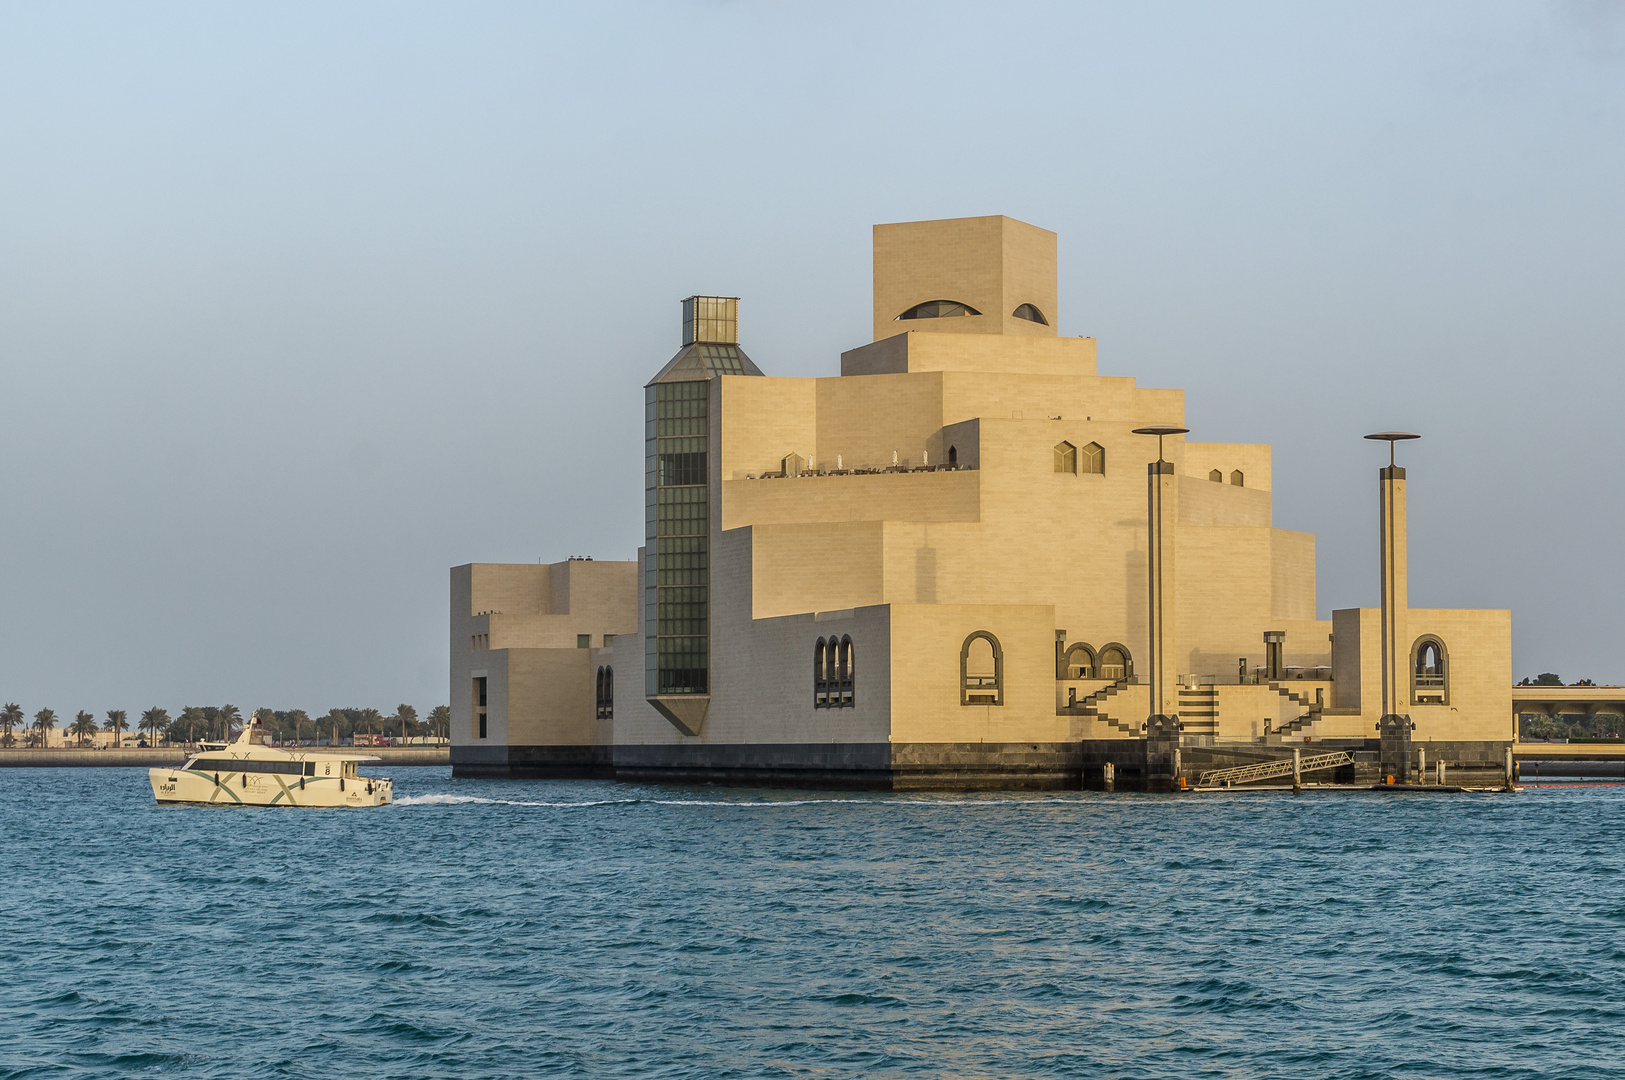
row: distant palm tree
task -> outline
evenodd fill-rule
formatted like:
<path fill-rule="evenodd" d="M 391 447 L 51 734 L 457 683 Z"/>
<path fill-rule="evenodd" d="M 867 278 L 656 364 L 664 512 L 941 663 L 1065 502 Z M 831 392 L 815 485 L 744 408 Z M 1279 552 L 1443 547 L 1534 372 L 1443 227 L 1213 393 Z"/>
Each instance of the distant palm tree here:
<path fill-rule="evenodd" d="M 13 745 L 15 740 L 12 734 L 13 729 L 22 727 L 25 719 L 24 710 L 16 703 L 6 703 L 0 710 L 0 731 L 4 731 L 0 738 L 0 744 L 9 747 Z"/>
<path fill-rule="evenodd" d="M 222 740 L 229 742 L 231 738 L 231 729 L 234 723 L 241 719 L 241 711 L 234 705 L 228 704 L 220 707 L 217 711 L 217 718 L 222 726 Z"/>
<path fill-rule="evenodd" d="M 410 737 L 409 724 L 417 722 L 417 710 L 409 704 L 401 703 L 397 708 L 395 718 L 400 721 L 403 741 Z"/>
<path fill-rule="evenodd" d="M 207 731 L 207 717 L 204 709 L 193 706 L 184 708 L 171 726 L 172 740 L 177 732 L 183 740 L 189 742 L 197 741 L 199 731 Z"/>
<path fill-rule="evenodd" d="M 308 722 L 309 718 L 305 711 L 300 709 L 295 709 L 286 714 L 286 718 L 293 723 L 295 730 L 295 745 L 298 746 L 301 741 L 301 728 L 303 722 Z"/>
<path fill-rule="evenodd" d="M 106 714 L 107 718 L 102 729 L 112 733 L 114 747 L 121 746 L 120 732 L 128 727 L 126 710 L 109 710 Z"/>
<path fill-rule="evenodd" d="M 36 713 L 31 727 L 37 739 L 37 745 L 43 747 L 47 745 L 50 733 L 55 729 L 55 714 L 50 708 L 44 708 Z"/>
<path fill-rule="evenodd" d="M 429 715 L 429 722 L 432 732 L 437 732 L 441 737 L 445 737 L 445 733 L 449 730 L 450 711 L 448 705 L 442 705 L 434 708 Z"/>
<path fill-rule="evenodd" d="M 375 734 L 374 728 L 379 724 L 382 718 L 378 710 L 372 708 L 362 709 L 361 721 L 366 724 L 366 728 L 369 734 Z"/>
<path fill-rule="evenodd" d="M 98 729 L 98 724 L 93 714 L 80 709 L 77 713 L 74 723 L 68 728 L 77 738 L 79 743 L 82 747 L 89 738 L 94 736 Z"/>
<path fill-rule="evenodd" d="M 159 738 L 166 730 L 170 721 L 167 711 L 159 707 L 155 706 L 142 713 L 138 728 L 152 733 L 152 743 L 156 744 Z"/>

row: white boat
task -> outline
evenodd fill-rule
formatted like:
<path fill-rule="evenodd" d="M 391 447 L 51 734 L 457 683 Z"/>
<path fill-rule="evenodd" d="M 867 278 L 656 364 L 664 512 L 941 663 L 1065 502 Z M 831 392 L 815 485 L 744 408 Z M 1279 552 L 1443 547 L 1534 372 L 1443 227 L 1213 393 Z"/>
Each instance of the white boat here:
<path fill-rule="evenodd" d="M 155 800 L 161 803 L 189 803 L 223 805 L 334 807 L 384 805 L 393 801 L 392 780 L 357 775 L 357 763 L 381 760 L 375 756 L 320 752 L 286 751 L 253 742 L 256 725 L 251 720 L 233 743 L 205 744 L 182 765 L 148 769 Z"/>

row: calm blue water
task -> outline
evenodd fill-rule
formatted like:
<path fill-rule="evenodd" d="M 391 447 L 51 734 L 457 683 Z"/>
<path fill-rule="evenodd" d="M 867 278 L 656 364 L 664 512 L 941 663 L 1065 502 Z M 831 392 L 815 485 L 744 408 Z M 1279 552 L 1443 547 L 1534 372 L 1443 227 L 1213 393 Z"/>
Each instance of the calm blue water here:
<path fill-rule="evenodd" d="M 454 782 L 446 769 L 391 768 L 402 802 L 380 810 L 303 811 L 156 807 L 142 770 L 0 770 L 0 1076 L 415 1077 L 1593 1076 L 1625 1073 L 1625 789 L 1590 787 L 1494 796 L 843 795 L 568 782 Z"/>

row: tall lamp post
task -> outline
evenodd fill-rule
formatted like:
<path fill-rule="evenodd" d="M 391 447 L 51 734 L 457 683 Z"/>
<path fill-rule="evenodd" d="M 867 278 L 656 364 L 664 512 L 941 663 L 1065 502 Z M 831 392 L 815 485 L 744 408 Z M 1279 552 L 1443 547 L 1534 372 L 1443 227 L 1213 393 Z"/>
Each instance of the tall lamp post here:
<path fill-rule="evenodd" d="M 1390 466 L 1379 470 L 1379 506 L 1382 656 L 1382 713 L 1378 723 L 1381 773 L 1404 783 L 1408 778 L 1411 755 L 1411 720 L 1406 710 L 1410 695 L 1405 678 L 1409 668 L 1407 651 L 1408 567 L 1405 470 L 1395 464 L 1395 443 L 1420 438 L 1417 433 L 1386 431 L 1365 435 L 1367 440 L 1386 441 L 1390 447 Z"/>
<path fill-rule="evenodd" d="M 1164 459 L 1164 437 L 1186 434 L 1189 429 L 1175 426 L 1150 426 L 1133 429 L 1133 433 L 1158 436 L 1158 460 L 1148 464 L 1148 560 L 1149 642 L 1148 653 L 1150 714 L 1147 721 L 1147 779 L 1166 768 L 1171 781 L 1179 772 L 1176 682 L 1171 666 L 1174 642 L 1172 621 L 1176 604 L 1168 589 L 1176 572 L 1169 530 L 1177 525 L 1176 480 L 1173 463 Z"/>

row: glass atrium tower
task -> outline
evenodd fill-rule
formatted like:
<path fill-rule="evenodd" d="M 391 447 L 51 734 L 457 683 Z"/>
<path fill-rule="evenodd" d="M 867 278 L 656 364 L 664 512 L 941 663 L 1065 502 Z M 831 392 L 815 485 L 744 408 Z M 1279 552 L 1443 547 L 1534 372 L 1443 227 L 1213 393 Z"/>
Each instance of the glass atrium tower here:
<path fill-rule="evenodd" d="M 718 399 L 711 389 L 718 376 L 763 374 L 737 345 L 738 298 L 693 296 L 683 300 L 683 347 L 645 388 L 646 479 L 645 484 L 646 540 L 644 574 L 645 694 L 650 703 L 678 727 L 696 733 L 709 701 L 709 636 L 711 509 L 716 497 L 710 453 L 713 405 Z"/>

